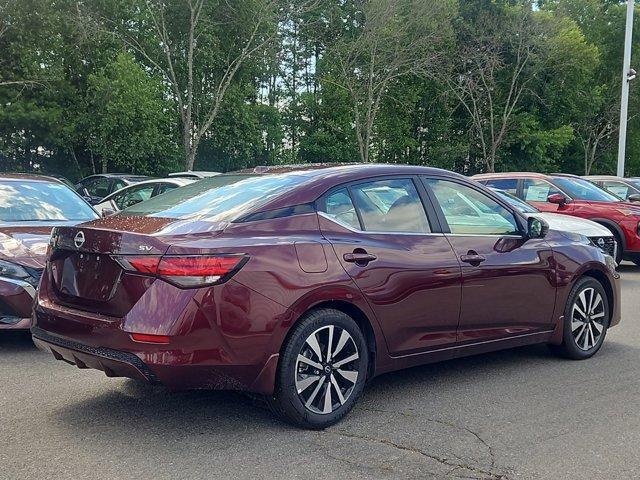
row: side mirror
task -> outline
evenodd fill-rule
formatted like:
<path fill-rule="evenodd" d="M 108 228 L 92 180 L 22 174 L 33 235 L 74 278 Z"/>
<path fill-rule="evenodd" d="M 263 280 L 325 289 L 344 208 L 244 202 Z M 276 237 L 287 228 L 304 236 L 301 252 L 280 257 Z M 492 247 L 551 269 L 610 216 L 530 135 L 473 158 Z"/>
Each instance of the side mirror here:
<path fill-rule="evenodd" d="M 640 194 L 632 194 L 628 196 L 627 201 L 632 202 L 640 202 Z"/>
<path fill-rule="evenodd" d="M 103 208 L 101 214 L 102 217 L 106 217 L 114 215 L 116 213 L 115 210 L 114 210 L 110 208 Z"/>
<path fill-rule="evenodd" d="M 547 200 L 549 203 L 556 204 L 560 205 L 561 207 L 569 203 L 570 203 L 570 199 L 569 199 L 562 194 L 560 193 L 555 193 L 557 194 L 552 194 L 547 197 Z"/>
<path fill-rule="evenodd" d="M 549 228 L 548 224 L 543 220 L 539 218 L 535 217 L 529 217 L 528 222 L 527 236 L 531 239 L 536 239 L 543 238 L 547 235 Z"/>

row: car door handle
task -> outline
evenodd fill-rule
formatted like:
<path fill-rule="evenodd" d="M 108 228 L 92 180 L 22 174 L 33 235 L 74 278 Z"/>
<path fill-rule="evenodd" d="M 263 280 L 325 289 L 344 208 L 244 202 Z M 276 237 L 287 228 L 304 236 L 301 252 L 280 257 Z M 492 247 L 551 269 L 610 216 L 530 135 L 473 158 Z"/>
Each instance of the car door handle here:
<path fill-rule="evenodd" d="M 476 266 L 487 260 L 484 256 L 480 255 L 475 252 L 470 251 L 466 255 L 462 255 L 460 258 L 462 262 L 467 263 Z"/>
<path fill-rule="evenodd" d="M 372 261 L 376 261 L 377 257 L 378 256 L 364 252 L 355 252 L 353 253 L 345 253 L 343 256 L 344 261 L 352 263 L 355 263 L 359 265 L 365 265 Z"/>

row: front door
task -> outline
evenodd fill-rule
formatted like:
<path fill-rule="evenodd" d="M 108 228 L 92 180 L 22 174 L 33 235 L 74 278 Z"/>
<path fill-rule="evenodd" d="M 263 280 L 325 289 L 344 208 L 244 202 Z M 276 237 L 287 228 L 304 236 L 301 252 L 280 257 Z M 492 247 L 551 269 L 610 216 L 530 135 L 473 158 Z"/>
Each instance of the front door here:
<path fill-rule="evenodd" d="M 461 273 L 459 264 L 447 239 L 439 230 L 432 205 L 425 203 L 425 196 L 418 193 L 424 188 L 412 177 L 395 177 L 347 185 L 330 191 L 320 202 L 320 227 L 324 235 L 331 243 L 341 263 L 366 298 L 383 328 L 390 355 L 399 356 L 452 346 L 455 342 L 461 299 Z M 428 217 L 427 210 L 433 213 Z"/>
<path fill-rule="evenodd" d="M 528 239 L 523 233 L 523 227 L 509 207 L 481 189 L 462 182 L 435 178 L 425 178 L 425 184 L 430 191 L 441 216 L 441 222 L 447 225 L 449 231 L 446 235 L 461 264 L 463 281 L 461 310 L 458 337 L 459 343 L 470 343 L 542 331 L 551 329 L 556 294 L 553 252 L 543 239 Z"/>

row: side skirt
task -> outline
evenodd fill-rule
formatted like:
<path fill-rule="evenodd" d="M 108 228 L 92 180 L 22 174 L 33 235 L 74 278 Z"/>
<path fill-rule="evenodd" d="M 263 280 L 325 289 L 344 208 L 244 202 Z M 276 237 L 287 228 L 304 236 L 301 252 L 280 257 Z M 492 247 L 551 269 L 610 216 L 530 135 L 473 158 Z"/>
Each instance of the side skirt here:
<path fill-rule="evenodd" d="M 440 349 L 408 355 L 400 357 L 392 357 L 389 363 L 376 371 L 376 375 L 415 366 L 428 364 L 458 358 L 534 344 L 547 343 L 552 339 L 554 330 L 547 330 L 549 331 L 538 332 L 512 336 L 504 338 L 473 343 L 462 346 L 456 345 Z"/>

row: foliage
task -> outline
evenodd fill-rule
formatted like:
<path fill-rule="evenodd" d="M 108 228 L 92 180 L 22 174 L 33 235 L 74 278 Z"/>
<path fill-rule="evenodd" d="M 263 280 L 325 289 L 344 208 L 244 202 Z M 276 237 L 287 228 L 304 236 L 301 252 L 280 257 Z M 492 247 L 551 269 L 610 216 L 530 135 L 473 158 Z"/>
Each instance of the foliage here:
<path fill-rule="evenodd" d="M 157 175 L 184 168 L 228 171 L 262 164 L 363 161 L 433 165 L 471 174 L 486 170 L 525 170 L 612 173 L 615 169 L 625 5 L 616 0 L 495 0 L 343 0 L 0 0 L 0 169 L 64 174 L 72 179 L 107 169 Z M 631 88 L 627 173 L 640 175 L 640 136 L 639 93 L 634 83 Z M 634 61 L 640 46 L 640 11 L 634 30 Z"/>

